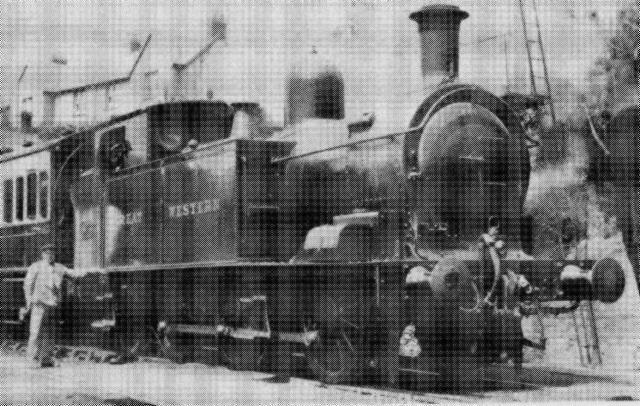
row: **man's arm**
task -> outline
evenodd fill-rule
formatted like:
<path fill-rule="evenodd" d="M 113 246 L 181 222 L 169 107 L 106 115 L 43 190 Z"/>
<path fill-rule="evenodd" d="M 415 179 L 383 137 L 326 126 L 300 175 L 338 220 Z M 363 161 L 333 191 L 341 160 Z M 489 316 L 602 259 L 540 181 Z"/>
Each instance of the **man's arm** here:
<path fill-rule="evenodd" d="M 71 277 L 78 278 L 86 276 L 87 272 L 80 270 L 72 269 L 60 264 L 56 264 L 56 266 L 59 266 L 65 274 Z"/>
<path fill-rule="evenodd" d="M 34 265 L 31 265 L 28 269 L 24 281 L 24 290 L 26 306 L 25 305 L 26 309 L 30 309 L 32 299 L 36 273 L 36 269 Z"/>

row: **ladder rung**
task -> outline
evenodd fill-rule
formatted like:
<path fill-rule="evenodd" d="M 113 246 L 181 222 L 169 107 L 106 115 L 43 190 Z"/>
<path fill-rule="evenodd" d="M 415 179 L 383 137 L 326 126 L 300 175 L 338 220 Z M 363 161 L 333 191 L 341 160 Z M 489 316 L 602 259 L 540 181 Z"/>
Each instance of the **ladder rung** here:
<path fill-rule="evenodd" d="M 549 96 L 545 94 L 537 93 L 531 93 L 531 96 L 537 98 L 549 98 Z"/>

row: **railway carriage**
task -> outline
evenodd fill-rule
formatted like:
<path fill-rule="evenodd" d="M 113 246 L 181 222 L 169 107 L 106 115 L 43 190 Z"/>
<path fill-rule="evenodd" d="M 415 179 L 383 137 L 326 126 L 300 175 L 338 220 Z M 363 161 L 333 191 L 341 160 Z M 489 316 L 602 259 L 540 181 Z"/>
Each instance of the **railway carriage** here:
<path fill-rule="evenodd" d="M 1 286 L 2 291 L 0 309 L 2 316 L 0 322 L 5 330 L 11 326 L 20 325 L 19 310 L 24 302 L 22 284 L 22 278 L 27 267 L 33 262 L 39 259 L 39 247 L 46 242 L 56 241 L 56 254 L 59 261 L 69 266 L 73 265 L 74 234 L 73 229 L 73 206 L 66 186 L 75 179 L 79 168 L 79 160 L 73 157 L 82 149 L 78 140 L 84 135 L 79 134 L 73 137 L 63 137 L 53 141 L 43 141 L 39 144 L 27 143 L 21 146 L 15 146 L 0 158 L 1 176 L 0 190 L 2 195 L 0 227 L 0 269 L 2 273 Z M 66 306 L 63 309 L 63 322 L 69 324 L 72 320 L 70 307 Z"/>

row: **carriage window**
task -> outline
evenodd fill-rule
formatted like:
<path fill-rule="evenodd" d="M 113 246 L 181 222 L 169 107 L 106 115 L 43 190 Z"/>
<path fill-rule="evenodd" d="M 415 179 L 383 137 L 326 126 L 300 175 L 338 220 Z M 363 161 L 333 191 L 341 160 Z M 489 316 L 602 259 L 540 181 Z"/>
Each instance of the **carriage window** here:
<path fill-rule="evenodd" d="M 4 194 L 3 198 L 4 202 L 4 223 L 11 223 L 13 215 L 13 181 L 10 179 L 4 181 Z"/>
<path fill-rule="evenodd" d="M 48 172 L 42 171 L 39 176 L 39 206 L 40 216 L 45 219 L 46 219 L 48 215 L 49 193 L 49 185 Z"/>
<path fill-rule="evenodd" d="M 18 177 L 16 181 L 16 220 L 21 221 L 24 219 L 24 177 Z"/>
<path fill-rule="evenodd" d="M 35 219 L 37 211 L 37 191 L 36 186 L 37 174 L 34 172 L 27 174 L 26 186 L 27 188 L 26 208 L 27 214 L 27 218 L 32 220 Z"/>

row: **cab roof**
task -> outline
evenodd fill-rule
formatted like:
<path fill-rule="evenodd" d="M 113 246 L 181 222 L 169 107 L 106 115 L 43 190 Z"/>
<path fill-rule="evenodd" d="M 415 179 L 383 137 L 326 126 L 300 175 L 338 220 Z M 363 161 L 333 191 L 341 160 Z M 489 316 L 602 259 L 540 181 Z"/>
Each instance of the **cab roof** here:
<path fill-rule="evenodd" d="M 179 101 L 159 103 L 144 107 L 112 118 L 106 121 L 91 125 L 77 126 L 61 126 L 37 128 L 31 131 L 26 132 L 13 129 L 4 129 L 0 128 L 0 163 L 16 159 L 49 149 L 69 138 L 83 133 L 96 131 L 100 129 L 164 106 L 172 106 L 184 104 L 214 104 L 223 105 L 230 109 L 234 108 L 222 101 L 215 101 L 207 100 L 205 101 Z"/>

